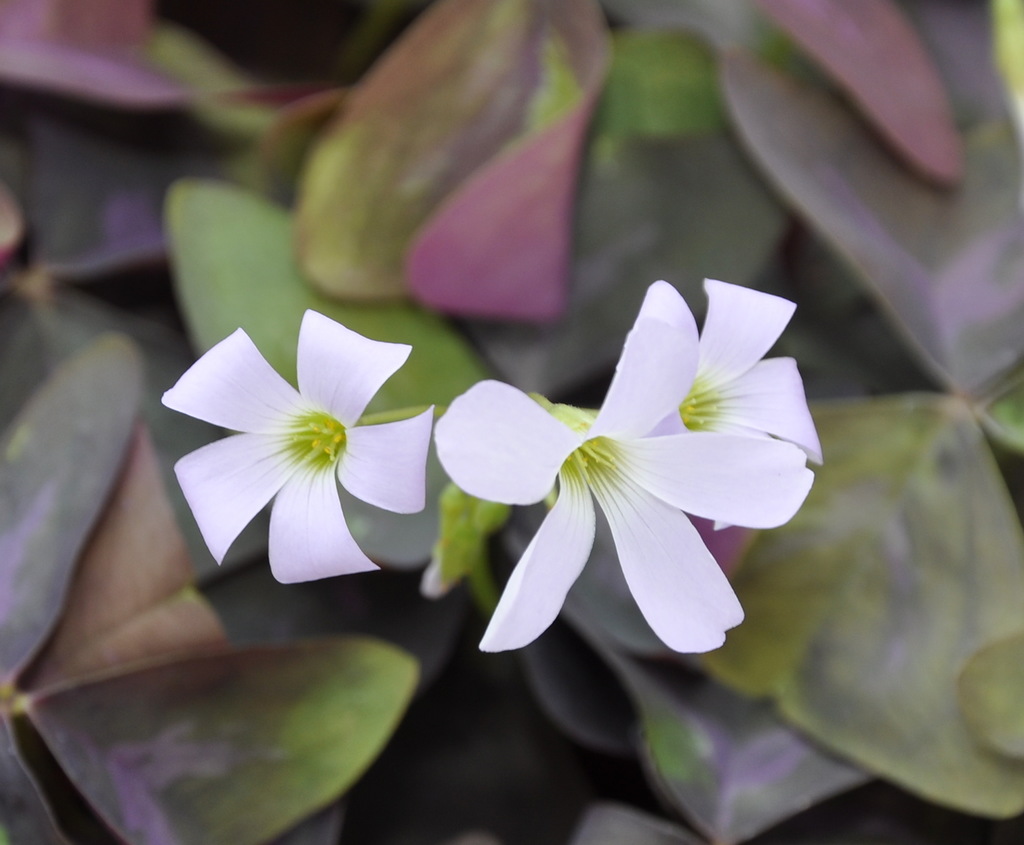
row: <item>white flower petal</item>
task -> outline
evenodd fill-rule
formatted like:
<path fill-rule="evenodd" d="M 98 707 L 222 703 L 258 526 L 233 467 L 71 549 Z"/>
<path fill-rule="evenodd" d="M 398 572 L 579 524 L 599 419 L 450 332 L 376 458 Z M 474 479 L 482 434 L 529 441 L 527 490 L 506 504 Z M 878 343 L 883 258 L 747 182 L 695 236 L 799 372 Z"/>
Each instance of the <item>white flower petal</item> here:
<path fill-rule="evenodd" d="M 433 406 L 414 418 L 385 424 L 353 427 L 347 430 L 347 444 L 338 468 L 339 481 L 348 491 L 365 502 L 393 512 L 406 514 L 421 511 L 425 505 L 426 463 L 433 418 Z"/>
<path fill-rule="evenodd" d="M 776 527 L 788 521 L 804 502 L 813 481 L 813 474 L 805 465 L 806 457 L 802 450 L 791 444 L 768 438 L 755 438 L 708 432 L 690 432 L 685 434 L 618 442 L 622 457 L 621 474 L 672 506 L 688 513 L 728 524 L 756 528 Z"/>
<path fill-rule="evenodd" d="M 482 381 L 455 399 L 435 426 L 435 441 L 439 459 L 452 480 L 467 493 L 482 499 L 510 504 L 531 504 L 545 497 L 551 490 L 561 465 L 571 452 L 582 443 L 584 437 L 556 419 L 531 398 L 512 386 L 495 381 Z"/>
<path fill-rule="evenodd" d="M 615 487 L 600 485 L 593 490 L 608 520 L 624 575 L 638 606 L 651 628 L 666 645 L 679 652 L 705 652 L 721 646 L 724 641 L 724 632 L 742 622 L 743 611 L 727 579 L 686 516 L 678 510 L 634 486 L 626 484 Z"/>
<path fill-rule="evenodd" d="M 163 394 L 162 404 L 177 411 L 231 430 L 260 433 L 275 430 L 303 404 L 298 392 L 269 365 L 244 331 L 239 329 L 211 348 L 184 373 L 175 385 Z"/>
<path fill-rule="evenodd" d="M 193 513 L 201 533 L 217 563 L 221 563 L 229 547 L 243 529 L 281 488 L 294 471 L 276 450 L 274 440 L 263 435 L 239 434 L 209 444 L 181 458 L 175 465 L 175 472 L 184 495 Z"/>
<path fill-rule="evenodd" d="M 822 462 L 821 445 L 807 403 L 802 381 L 795 361 L 791 358 L 773 358 L 761 361 L 745 373 L 723 387 L 716 412 L 719 416 L 715 428 L 719 431 L 740 433 L 765 432 L 799 445 L 817 464 Z"/>
<path fill-rule="evenodd" d="M 412 346 L 368 339 L 318 312 L 306 310 L 299 333 L 297 368 L 299 388 L 303 397 L 326 410 L 346 426 L 353 426 L 382 385 L 406 362 Z"/>
<path fill-rule="evenodd" d="M 518 648 L 529 644 L 548 628 L 557 616 L 569 590 L 580 574 L 591 552 L 595 533 L 595 514 L 592 496 L 582 481 L 569 479 L 562 475 L 557 500 L 513 571 L 481 642 L 480 649 L 490 652 Z"/>
<path fill-rule="evenodd" d="M 334 474 L 330 472 L 308 472 L 297 474 L 285 484 L 275 500 L 271 513 L 269 544 L 269 560 L 274 578 L 283 583 L 292 583 L 373 570 L 378 568 L 357 546 L 346 524 L 341 507 Z"/>
<path fill-rule="evenodd" d="M 742 375 L 761 359 L 775 343 L 790 320 L 795 309 L 795 304 L 782 298 L 740 286 L 707 279 L 705 287 L 709 300 L 708 309 L 700 339 L 700 357 L 698 377 L 704 384 L 717 385 Z"/>
<path fill-rule="evenodd" d="M 696 344 L 698 336 L 697 325 L 690 309 L 684 299 L 672 285 L 664 281 L 657 281 L 649 287 L 638 315 L 638 320 L 643 318 L 654 319 L 668 324 L 682 331 Z"/>
<path fill-rule="evenodd" d="M 588 436 L 637 437 L 644 436 L 673 412 L 678 413 L 678 407 L 689 390 L 695 374 L 698 351 L 696 342 L 684 332 L 658 320 L 640 318 L 628 336 L 605 400 Z"/>

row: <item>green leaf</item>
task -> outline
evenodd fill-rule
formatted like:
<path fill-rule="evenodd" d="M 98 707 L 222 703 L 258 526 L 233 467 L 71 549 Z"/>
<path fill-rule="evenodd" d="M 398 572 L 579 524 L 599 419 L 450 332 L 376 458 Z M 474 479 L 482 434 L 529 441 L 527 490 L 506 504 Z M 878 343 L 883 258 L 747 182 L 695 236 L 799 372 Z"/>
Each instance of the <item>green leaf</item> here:
<path fill-rule="evenodd" d="M 175 184 L 168 197 L 167 218 L 170 233 L 177 291 L 192 338 L 202 352 L 239 327 L 244 328 L 271 364 L 294 383 L 298 329 L 305 309 L 314 309 L 375 340 L 409 343 L 414 347 L 407 363 L 384 385 L 368 411 L 385 410 L 435 403 L 446 404 L 486 374 L 474 353 L 446 321 L 415 306 L 401 304 L 366 306 L 342 304 L 313 292 L 295 262 L 291 242 L 291 221 L 286 211 L 249 192 L 221 183 L 185 179 Z"/>
<path fill-rule="evenodd" d="M 1024 711 L 1021 707 L 1024 693 L 1024 631 L 978 651 L 965 665 L 959 683 L 960 704 L 968 724 L 977 738 L 985 747 L 1018 760 L 1024 759 Z"/>
<path fill-rule="evenodd" d="M 744 141 L 779 190 L 849 263 L 936 378 L 950 388 L 975 395 L 1024 357 L 1024 334 L 1018 330 L 1024 315 L 1024 286 L 1020 285 L 1024 235 L 1015 197 L 1019 165 L 1009 132 L 1001 127 L 980 129 L 968 139 L 966 174 L 958 191 L 938 192 L 900 167 L 853 115 L 826 94 L 787 78 L 737 51 L 725 57 L 723 78 L 726 98 Z"/>
<path fill-rule="evenodd" d="M 604 803 L 590 806 L 576 829 L 569 845 L 622 845 L 626 843 L 633 845 L 702 845 L 701 841 L 682 828 L 624 805 Z"/>
<path fill-rule="evenodd" d="M 61 610 L 71 571 L 119 471 L 137 411 L 140 391 L 139 361 L 133 347 L 123 339 L 111 336 L 99 341 L 63 366 L 39 391 L 10 426 L 0 445 L 0 624 L 0 683 L 11 678 L 41 644 Z"/>
<path fill-rule="evenodd" d="M 1020 452 L 1024 452 L 1024 372 L 1018 372 L 1013 377 L 1006 379 L 994 396 L 982 406 L 982 420 L 987 432 L 1005 446 Z"/>
<path fill-rule="evenodd" d="M 956 699 L 957 678 L 965 660 L 980 649 L 1019 630 L 1024 613 L 1024 543 L 1019 522 L 998 469 L 969 408 L 960 399 L 918 395 L 816 408 L 815 416 L 826 457 L 805 506 L 788 525 L 759 535 L 732 581 L 748 615 L 744 624 L 731 632 L 724 647 L 706 657 L 706 665 L 727 682 L 750 695 L 771 696 L 787 719 L 835 752 L 929 800 L 978 815 L 1007 816 L 1024 810 L 1024 766 L 981 750 L 968 731 Z"/>
<path fill-rule="evenodd" d="M 396 726 L 415 688 L 416 663 L 402 651 L 370 639 L 305 641 L 287 646 L 257 648 L 174 661 L 30 699 L 27 713 L 72 781 L 119 835 L 130 841 L 171 841 L 185 845 L 245 845 L 266 842 L 346 791 L 379 753 Z"/>
<path fill-rule="evenodd" d="M 636 136 L 655 137 L 705 133 L 722 130 L 725 126 L 724 108 L 718 88 L 716 64 L 712 52 L 699 40 L 678 32 L 632 30 L 619 30 L 613 37 L 613 60 L 594 121 L 594 130 L 605 136 L 615 138 Z"/>

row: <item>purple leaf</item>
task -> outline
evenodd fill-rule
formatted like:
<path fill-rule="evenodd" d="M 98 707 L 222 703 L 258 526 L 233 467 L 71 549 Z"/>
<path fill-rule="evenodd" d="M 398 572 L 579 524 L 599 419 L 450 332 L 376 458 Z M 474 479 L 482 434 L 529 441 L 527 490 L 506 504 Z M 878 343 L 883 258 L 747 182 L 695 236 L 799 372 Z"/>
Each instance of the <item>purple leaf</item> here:
<path fill-rule="evenodd" d="M 93 529 L 70 586 L 65 611 L 43 650 L 17 681 L 20 689 L 37 689 L 130 662 L 222 644 L 226 639 L 217 617 L 204 599 L 191 588 L 192 570 L 185 544 L 165 493 L 154 448 L 147 432 L 139 427 L 132 442 L 122 474 L 99 521 Z"/>
<path fill-rule="evenodd" d="M 137 409 L 140 389 L 139 363 L 131 346 L 121 340 L 110 336 L 93 345 L 61 368 L 43 387 L 11 425 L 0 447 L 0 522 L 0 678 L 8 681 L 39 647 L 61 610 L 71 570 L 118 472 Z"/>
<path fill-rule="evenodd" d="M 963 174 L 963 152 L 943 85 L 917 34 L 897 5 L 889 0 L 756 0 L 757 6 L 777 23 L 837 80 L 900 155 L 924 176 L 944 185 L 956 183 Z"/>
<path fill-rule="evenodd" d="M 148 36 L 153 16 L 154 0 L 8 0 L 0 9 L 0 37 L 22 40 L 53 40 L 86 47 L 140 46 Z"/>
<path fill-rule="evenodd" d="M 1024 356 L 1024 334 L 1013 328 L 1024 320 L 1024 285 L 1020 284 L 1021 227 L 1016 192 L 1019 167 L 1011 133 L 1001 128 L 980 129 L 969 138 L 967 166 L 962 186 L 955 192 L 940 192 L 916 179 L 890 157 L 851 115 L 828 96 L 781 75 L 738 51 L 724 58 L 724 91 L 743 140 L 776 186 L 855 269 L 856 273 L 937 380 L 955 390 L 977 395 Z"/>

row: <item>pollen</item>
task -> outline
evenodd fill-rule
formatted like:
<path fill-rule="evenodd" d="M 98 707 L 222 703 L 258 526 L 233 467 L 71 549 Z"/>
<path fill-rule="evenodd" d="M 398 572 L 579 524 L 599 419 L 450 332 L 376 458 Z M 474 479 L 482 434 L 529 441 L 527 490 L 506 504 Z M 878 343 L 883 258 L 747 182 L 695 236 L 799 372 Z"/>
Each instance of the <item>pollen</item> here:
<path fill-rule="evenodd" d="M 296 419 L 292 428 L 287 432 L 285 445 L 286 450 L 292 459 L 301 464 L 314 469 L 327 469 L 335 465 L 343 454 L 347 440 L 346 428 L 343 424 L 328 414 L 320 412 L 313 412 Z"/>

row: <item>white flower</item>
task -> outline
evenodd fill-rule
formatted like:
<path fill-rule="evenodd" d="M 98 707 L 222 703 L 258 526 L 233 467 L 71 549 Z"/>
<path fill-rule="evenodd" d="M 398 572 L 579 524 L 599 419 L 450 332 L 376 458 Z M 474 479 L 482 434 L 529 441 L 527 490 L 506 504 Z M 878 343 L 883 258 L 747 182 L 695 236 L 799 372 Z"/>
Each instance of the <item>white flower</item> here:
<path fill-rule="evenodd" d="M 812 481 L 805 454 L 794 445 L 775 439 L 679 429 L 671 435 L 651 432 L 672 413 L 676 415 L 693 382 L 698 362 L 698 336 L 692 319 L 677 325 L 642 314 L 629 334 L 603 406 L 596 414 L 567 406 L 551 406 L 550 412 L 518 389 L 495 381 L 481 382 L 455 400 L 437 426 L 435 438 L 440 460 L 457 485 L 473 496 L 509 504 L 530 504 L 545 498 L 558 480 L 558 498 L 514 569 L 480 647 L 491 652 L 527 645 L 551 624 L 589 556 L 595 535 L 595 497 L 609 524 L 626 581 L 649 625 L 666 644 L 677 651 L 698 652 L 719 647 L 725 631 L 742 621 L 743 613 L 730 585 L 685 513 L 754 528 L 774 527 L 787 521 L 804 501 Z"/>
<path fill-rule="evenodd" d="M 412 348 L 407 345 L 372 341 L 318 313 L 307 310 L 301 323 L 297 359 L 298 391 L 268 365 L 246 333 L 241 328 L 209 350 L 162 396 L 165 406 L 240 433 L 208 445 L 182 458 L 175 466 L 176 475 L 211 553 L 220 564 L 232 542 L 271 498 L 275 498 L 270 519 L 269 558 L 274 577 L 288 583 L 378 568 L 357 546 L 345 522 L 337 488 L 338 481 L 357 498 L 393 512 L 412 513 L 423 509 L 425 497 L 425 464 L 432 422 L 432 408 L 410 419 L 378 425 L 358 426 L 359 417 L 384 382 L 404 364 Z"/>
<path fill-rule="evenodd" d="M 699 358 L 695 378 L 679 410 L 682 423 L 689 429 L 762 437 L 769 435 L 797 444 L 818 464 L 822 461 L 820 442 L 808 408 L 801 377 L 793 358 L 762 359 L 791 320 L 796 305 L 784 298 L 706 278 L 705 289 L 709 299 L 707 313 L 699 342 Z M 640 317 L 656 319 L 688 333 L 695 332 L 693 315 L 680 294 L 669 284 L 661 280 L 650 287 L 640 310 Z M 660 433 L 670 433 L 675 416 L 658 428 Z"/>

